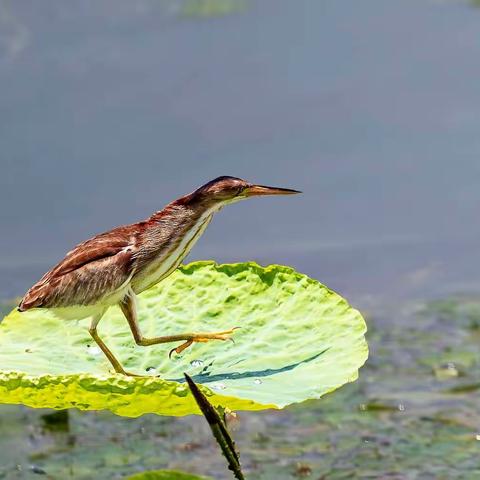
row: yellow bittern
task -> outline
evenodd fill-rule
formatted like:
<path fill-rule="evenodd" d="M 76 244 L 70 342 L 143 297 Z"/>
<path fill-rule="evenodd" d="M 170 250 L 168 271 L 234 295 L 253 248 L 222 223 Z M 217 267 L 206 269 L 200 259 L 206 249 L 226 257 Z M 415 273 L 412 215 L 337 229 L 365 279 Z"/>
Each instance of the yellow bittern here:
<path fill-rule="evenodd" d="M 117 373 L 136 376 L 126 371 L 97 333 L 97 325 L 108 308 L 113 305 L 118 305 L 125 316 L 137 345 L 144 346 L 181 341 L 185 342 L 170 352 L 180 353 L 195 342 L 205 342 L 211 340 L 228 340 L 235 329 L 209 333 L 188 333 L 150 338 L 143 337 L 137 319 L 136 296 L 170 275 L 178 266 L 207 227 L 213 215 L 226 205 L 249 197 L 265 195 L 283 195 L 301 193 L 295 190 L 255 185 L 235 177 L 223 176 L 210 181 L 193 192 L 174 201 L 147 219 L 130 225 L 117 227 L 81 243 L 68 253 L 64 259 L 44 275 L 25 295 L 18 308 L 20 312 L 36 308 L 53 309 L 55 314 L 65 319 L 91 318 L 90 334 L 108 359 Z"/>

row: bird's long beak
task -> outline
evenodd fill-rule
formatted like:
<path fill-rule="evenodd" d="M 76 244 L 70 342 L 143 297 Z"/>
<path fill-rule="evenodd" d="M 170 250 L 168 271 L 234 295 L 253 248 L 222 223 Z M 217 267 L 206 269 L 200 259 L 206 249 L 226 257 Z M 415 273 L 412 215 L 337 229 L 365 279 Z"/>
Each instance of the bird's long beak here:
<path fill-rule="evenodd" d="M 253 196 L 276 195 L 288 195 L 302 193 L 302 192 L 296 190 L 284 188 L 273 187 L 258 185 L 253 185 L 244 190 L 244 192 L 247 197 Z"/>

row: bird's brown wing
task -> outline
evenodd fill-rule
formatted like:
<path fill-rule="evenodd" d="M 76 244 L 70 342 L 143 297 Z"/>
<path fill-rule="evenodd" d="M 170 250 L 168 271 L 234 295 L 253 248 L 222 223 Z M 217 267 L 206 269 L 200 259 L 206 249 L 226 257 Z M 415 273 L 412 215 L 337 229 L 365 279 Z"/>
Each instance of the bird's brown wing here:
<path fill-rule="evenodd" d="M 136 250 L 136 240 L 134 224 L 133 226 L 120 227 L 92 238 L 78 245 L 66 255 L 64 259 L 49 271 L 34 285 L 26 293 L 19 306 L 20 311 L 38 307 L 64 307 L 78 305 L 91 305 L 119 289 L 128 279 L 132 272 L 132 265 L 133 255 Z"/>

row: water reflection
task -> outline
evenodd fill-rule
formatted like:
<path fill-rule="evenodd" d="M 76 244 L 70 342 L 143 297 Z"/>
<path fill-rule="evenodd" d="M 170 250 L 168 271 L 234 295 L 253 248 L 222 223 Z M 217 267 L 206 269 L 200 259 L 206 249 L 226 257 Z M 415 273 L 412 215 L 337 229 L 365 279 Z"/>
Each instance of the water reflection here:
<path fill-rule="evenodd" d="M 179 14 L 186 17 L 201 18 L 205 18 L 220 17 L 245 11 L 247 7 L 247 0 L 183 0 L 178 7 Z"/>

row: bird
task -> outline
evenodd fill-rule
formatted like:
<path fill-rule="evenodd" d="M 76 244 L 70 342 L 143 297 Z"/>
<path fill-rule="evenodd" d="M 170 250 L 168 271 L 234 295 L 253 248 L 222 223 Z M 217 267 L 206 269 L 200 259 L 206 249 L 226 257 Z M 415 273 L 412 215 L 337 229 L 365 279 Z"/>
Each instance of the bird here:
<path fill-rule="evenodd" d="M 170 356 L 174 353 L 179 354 L 194 343 L 215 340 L 229 340 L 237 327 L 219 332 L 197 332 L 147 338 L 142 334 L 137 315 L 137 296 L 169 276 L 178 267 L 208 226 L 214 214 L 227 205 L 256 196 L 298 194 L 298 190 L 253 184 L 237 177 L 221 176 L 206 183 L 192 192 L 173 201 L 146 219 L 132 224 L 117 227 L 93 237 L 77 245 L 55 266 L 27 291 L 17 308 L 19 312 L 40 309 L 48 309 L 63 320 L 90 318 L 89 333 L 108 360 L 116 373 L 128 376 L 142 376 L 125 370 L 121 363 L 98 334 L 97 327 L 105 312 L 112 306 L 119 306 L 128 323 L 136 344 L 143 347 L 172 342 L 184 342 L 170 351 Z"/>

